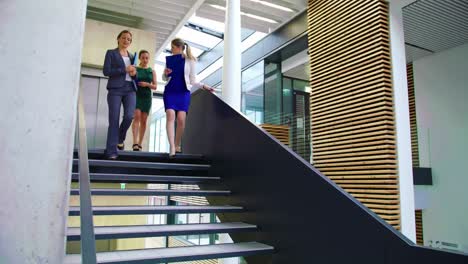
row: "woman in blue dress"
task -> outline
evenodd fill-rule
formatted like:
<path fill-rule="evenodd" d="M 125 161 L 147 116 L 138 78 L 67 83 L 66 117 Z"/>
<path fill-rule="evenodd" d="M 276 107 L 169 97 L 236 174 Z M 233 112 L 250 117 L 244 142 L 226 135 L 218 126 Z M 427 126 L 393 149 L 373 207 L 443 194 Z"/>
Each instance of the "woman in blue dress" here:
<path fill-rule="evenodd" d="M 176 152 L 181 154 L 181 143 L 182 137 L 185 127 L 185 122 L 190 103 L 190 92 L 193 88 L 195 90 L 200 88 L 212 91 L 212 87 L 196 82 L 195 75 L 195 66 L 196 58 L 193 56 L 189 45 L 179 38 L 174 38 L 171 43 L 171 53 L 174 55 L 166 57 L 166 61 L 170 60 L 172 63 L 170 66 L 166 64 L 163 76 L 163 80 L 167 81 L 165 88 L 163 97 L 166 115 L 166 127 L 170 148 L 170 157 L 174 156 Z M 174 125 L 177 117 L 177 130 L 175 131 Z"/>

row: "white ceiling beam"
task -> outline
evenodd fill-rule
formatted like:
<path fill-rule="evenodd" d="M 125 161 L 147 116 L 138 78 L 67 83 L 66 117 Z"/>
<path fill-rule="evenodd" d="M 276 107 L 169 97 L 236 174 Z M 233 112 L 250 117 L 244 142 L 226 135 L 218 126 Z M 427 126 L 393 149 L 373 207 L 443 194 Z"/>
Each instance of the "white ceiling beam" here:
<path fill-rule="evenodd" d="M 185 15 L 179 22 L 178 24 L 173 30 L 163 43 L 163 44 L 158 47 L 156 52 L 155 57 L 159 56 L 159 55 L 170 42 L 176 35 L 189 19 L 195 12 L 203 4 L 204 0 L 196 0 L 194 1 L 193 1 L 191 6 L 192 6 Z"/>

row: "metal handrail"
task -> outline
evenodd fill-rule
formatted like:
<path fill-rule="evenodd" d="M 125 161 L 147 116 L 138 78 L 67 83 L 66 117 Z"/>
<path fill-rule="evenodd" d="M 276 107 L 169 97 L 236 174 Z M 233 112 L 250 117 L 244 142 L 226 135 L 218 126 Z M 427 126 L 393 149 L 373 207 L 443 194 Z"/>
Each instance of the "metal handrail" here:
<path fill-rule="evenodd" d="M 78 145 L 79 171 L 80 217 L 81 243 L 81 251 L 82 263 L 91 264 L 97 264 L 95 239 L 93 219 L 93 215 L 91 198 L 89 170 L 88 153 L 86 129 L 85 115 L 81 90 L 79 91 L 78 106 L 78 127 L 79 147 Z"/>

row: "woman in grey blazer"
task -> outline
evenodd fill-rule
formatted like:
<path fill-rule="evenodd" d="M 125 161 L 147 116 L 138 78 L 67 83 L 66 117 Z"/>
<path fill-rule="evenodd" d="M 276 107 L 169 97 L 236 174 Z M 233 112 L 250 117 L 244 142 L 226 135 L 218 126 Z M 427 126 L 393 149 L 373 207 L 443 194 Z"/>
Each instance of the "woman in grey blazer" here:
<path fill-rule="evenodd" d="M 115 160 L 118 156 L 117 149 L 121 150 L 125 149 L 123 144 L 128 129 L 131 125 L 136 104 L 136 93 L 137 87 L 134 80 L 136 77 L 136 69 L 134 65 L 134 57 L 129 53 L 127 49 L 130 45 L 132 41 L 132 34 L 127 30 L 120 32 L 117 38 L 118 44 L 118 48 L 107 51 L 105 58 L 103 70 L 103 74 L 109 77 L 107 85 L 108 92 L 107 97 L 109 112 L 109 122 L 105 155 L 109 159 Z M 123 103 L 124 113 L 122 122 L 119 127 L 120 108 Z"/>

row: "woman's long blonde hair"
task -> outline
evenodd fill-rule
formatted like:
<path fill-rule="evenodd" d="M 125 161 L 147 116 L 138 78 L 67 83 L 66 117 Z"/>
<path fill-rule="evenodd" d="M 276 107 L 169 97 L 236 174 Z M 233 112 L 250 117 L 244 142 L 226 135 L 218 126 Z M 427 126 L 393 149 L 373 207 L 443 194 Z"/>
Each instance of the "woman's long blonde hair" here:
<path fill-rule="evenodd" d="M 176 38 L 171 41 L 171 44 L 180 48 L 181 47 L 182 47 L 183 53 L 184 56 L 189 59 L 194 61 L 198 60 L 193 55 L 190 47 L 185 41 L 180 38 Z"/>

